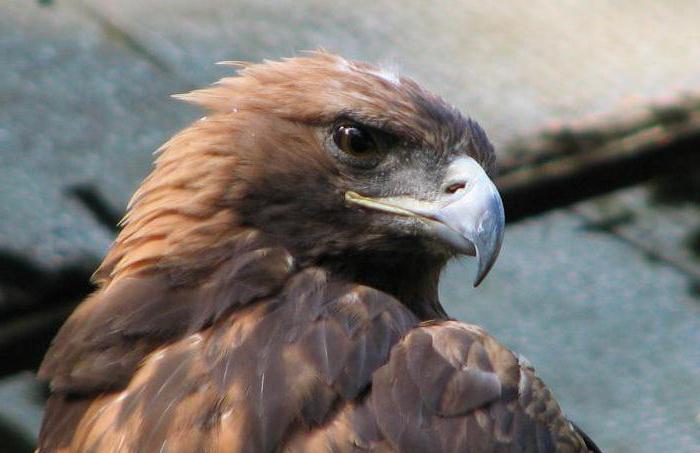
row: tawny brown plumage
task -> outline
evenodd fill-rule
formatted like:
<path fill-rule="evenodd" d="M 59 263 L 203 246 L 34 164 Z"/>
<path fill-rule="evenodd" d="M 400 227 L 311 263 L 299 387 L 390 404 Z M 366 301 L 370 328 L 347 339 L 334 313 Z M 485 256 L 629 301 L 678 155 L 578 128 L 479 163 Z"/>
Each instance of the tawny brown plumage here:
<path fill-rule="evenodd" d="M 453 252 L 408 224 L 347 205 L 344 196 L 349 190 L 385 196 L 415 193 L 427 198 L 427 188 L 453 157 L 465 154 L 492 172 L 494 153 L 480 127 L 412 81 L 325 53 L 315 53 L 303 58 L 245 66 L 238 76 L 224 79 L 214 86 L 179 97 L 208 109 L 208 115 L 163 144 L 152 172 L 133 196 L 120 233 L 94 277 L 100 288 L 77 308 L 55 339 L 38 374 L 52 389 L 39 439 L 39 451 L 162 452 L 375 451 L 559 451 L 584 452 L 595 448 L 563 415 L 555 400 L 531 367 L 476 326 L 448 320 L 436 296 L 439 273 Z M 376 171 L 347 164 L 358 156 L 334 158 L 328 133 L 339 120 L 362 124 L 386 138 L 388 156 L 401 155 Z"/>

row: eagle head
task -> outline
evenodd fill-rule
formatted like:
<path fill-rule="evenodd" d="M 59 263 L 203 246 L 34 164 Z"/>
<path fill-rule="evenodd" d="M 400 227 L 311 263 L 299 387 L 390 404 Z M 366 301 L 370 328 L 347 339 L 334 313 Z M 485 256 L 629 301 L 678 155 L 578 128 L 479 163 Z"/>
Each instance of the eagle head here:
<path fill-rule="evenodd" d="M 173 261 L 179 267 L 196 266 L 211 260 L 215 249 L 241 230 L 252 230 L 288 250 L 296 266 L 321 266 L 396 294 L 387 281 L 415 279 L 436 288 L 437 276 L 449 258 L 458 254 L 476 255 L 479 260 L 475 286 L 485 277 L 499 253 L 504 229 L 504 213 L 500 196 L 489 176 L 494 170 L 494 151 L 481 126 L 411 80 L 367 64 L 350 61 L 325 52 L 314 52 L 307 56 L 257 64 L 228 63 L 243 66 L 236 76 L 224 78 L 212 86 L 174 97 L 202 106 L 209 114 L 175 136 L 161 148 L 154 170 L 133 197 L 121 234 L 97 275 L 110 279 L 121 272 L 155 265 L 162 267 Z"/>

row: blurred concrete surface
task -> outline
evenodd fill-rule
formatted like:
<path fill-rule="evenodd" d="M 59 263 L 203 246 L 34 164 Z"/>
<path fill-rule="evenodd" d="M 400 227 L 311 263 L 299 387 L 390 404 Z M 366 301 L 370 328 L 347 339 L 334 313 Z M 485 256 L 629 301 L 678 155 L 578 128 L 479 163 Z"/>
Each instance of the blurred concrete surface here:
<path fill-rule="evenodd" d="M 0 379 L 0 402 L 2 402 L 0 420 L 0 436 L 2 452 L 29 451 L 40 428 L 41 416 L 43 408 L 44 394 L 43 389 L 36 384 L 33 373 L 23 372 L 12 376 Z"/>
<path fill-rule="evenodd" d="M 108 226 L 150 167 L 152 150 L 199 114 L 167 96 L 212 82 L 227 72 L 211 63 L 220 60 L 254 60 L 283 57 L 319 47 L 394 67 L 432 88 L 482 123 L 504 157 L 520 138 L 549 125 L 700 87 L 700 4 L 695 1 L 554 2 L 514 0 L 503 2 L 434 2 L 373 0 L 344 3 L 314 1 L 61 0 L 38 2 L 4 0 L 0 10 L 0 274 L 22 265 L 45 273 L 76 266 L 87 274 L 107 248 L 113 234 Z M 679 177 L 638 186 L 509 226 L 502 257 L 482 288 L 470 290 L 471 262 L 450 267 L 441 288 L 450 312 L 458 318 L 483 324 L 512 348 L 526 354 L 553 389 L 565 409 L 608 452 L 700 451 L 700 303 L 697 277 L 700 222 L 698 169 L 688 168 Z M 21 397 L 31 378 L 25 374 L 0 381 L 0 426 L 22 425 L 21 433 L 37 432 L 37 399 Z M 20 311 L 34 302 L 14 297 L 12 277 L 0 281 L 0 314 Z M 46 293 L 61 298 L 61 279 Z"/>

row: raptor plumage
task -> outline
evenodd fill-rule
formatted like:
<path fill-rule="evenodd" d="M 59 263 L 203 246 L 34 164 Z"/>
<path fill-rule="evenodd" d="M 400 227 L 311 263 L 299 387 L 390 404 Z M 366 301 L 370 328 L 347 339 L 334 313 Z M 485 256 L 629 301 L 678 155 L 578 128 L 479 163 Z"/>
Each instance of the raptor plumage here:
<path fill-rule="evenodd" d="M 501 247 L 483 232 L 473 232 L 456 217 L 481 199 L 477 212 L 495 213 L 493 231 L 502 229 L 502 207 L 494 192 L 479 192 L 470 185 L 488 186 L 495 154 L 480 126 L 409 79 L 388 75 L 375 67 L 316 52 L 305 57 L 245 66 L 238 75 L 180 97 L 206 109 L 209 115 L 176 135 L 161 148 L 154 168 L 133 197 L 120 234 L 94 277 L 99 289 L 76 309 L 54 340 L 38 374 L 52 389 L 39 440 L 39 451 L 238 452 L 307 451 L 352 451 L 583 452 L 596 450 L 563 415 L 557 403 L 531 367 L 478 327 L 447 319 L 436 289 L 441 269 L 457 253 L 475 253 L 484 261 L 482 279 Z"/>

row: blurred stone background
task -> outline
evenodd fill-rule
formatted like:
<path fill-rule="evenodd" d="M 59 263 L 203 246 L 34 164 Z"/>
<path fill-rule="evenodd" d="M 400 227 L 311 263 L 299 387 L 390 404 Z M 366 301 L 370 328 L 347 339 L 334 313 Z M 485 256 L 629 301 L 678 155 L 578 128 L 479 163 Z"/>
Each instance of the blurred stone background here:
<path fill-rule="evenodd" d="M 498 148 L 502 170 L 498 183 L 503 191 L 509 225 L 501 258 L 480 289 L 471 289 L 472 261 L 457 262 L 447 270 L 441 290 L 449 312 L 460 319 L 481 324 L 505 343 L 528 357 L 559 399 L 564 410 L 607 452 L 700 452 L 700 10 L 698 1 L 465 1 L 442 2 L 367 0 L 344 2 L 312 0 L 250 1 L 226 0 L 4 0 L 0 4 L 0 451 L 31 451 L 40 421 L 44 392 L 32 375 L 57 327 L 90 289 L 88 277 L 109 245 L 128 198 L 149 169 L 153 151 L 174 132 L 198 117 L 198 112 L 167 97 L 214 81 L 228 72 L 212 62 L 286 57 L 319 47 L 401 70 L 444 96 L 483 125 Z"/>

